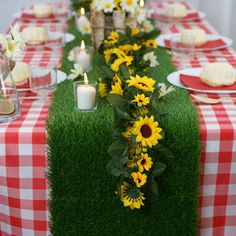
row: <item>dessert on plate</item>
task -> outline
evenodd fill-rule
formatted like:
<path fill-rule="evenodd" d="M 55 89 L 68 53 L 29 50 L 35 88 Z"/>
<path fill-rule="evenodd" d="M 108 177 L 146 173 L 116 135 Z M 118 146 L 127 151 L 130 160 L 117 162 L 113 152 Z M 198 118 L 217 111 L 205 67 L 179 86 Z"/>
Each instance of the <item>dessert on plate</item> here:
<path fill-rule="evenodd" d="M 16 62 L 14 67 L 12 71 L 11 72 L 12 78 L 16 86 L 20 86 L 25 84 L 28 80 L 30 77 L 30 70 L 29 65 L 23 62 Z M 5 82 L 10 85 L 12 84 L 12 81 L 10 77 L 8 75 Z"/>
<path fill-rule="evenodd" d="M 186 17 L 187 15 L 187 10 L 185 6 L 186 5 L 184 5 L 180 3 L 173 3 L 165 5 L 164 10 L 164 15 L 168 17 L 181 18 Z"/>
<path fill-rule="evenodd" d="M 40 18 L 45 18 L 50 17 L 53 13 L 53 8 L 51 4 L 39 3 L 37 3 L 33 5 L 33 15 L 34 13 L 35 17 Z"/>
<path fill-rule="evenodd" d="M 234 69 L 230 64 L 226 63 L 213 62 L 215 63 L 210 63 L 205 66 L 202 71 L 200 75 L 200 78 L 202 82 L 209 85 L 214 87 L 229 86 L 235 83 L 236 82 L 236 78 Z"/>
<path fill-rule="evenodd" d="M 44 27 L 37 26 L 35 27 L 30 27 L 24 28 L 24 30 L 22 32 L 22 38 L 26 41 L 24 42 L 34 44 L 42 43 L 48 40 L 48 35 Z"/>
<path fill-rule="evenodd" d="M 194 39 L 194 45 L 196 46 L 200 46 L 204 45 L 207 41 L 208 40 L 207 37 L 206 32 L 201 29 L 188 29 L 184 30 L 181 34 L 181 42 L 184 43 L 188 44 L 190 39 L 193 37 Z"/>

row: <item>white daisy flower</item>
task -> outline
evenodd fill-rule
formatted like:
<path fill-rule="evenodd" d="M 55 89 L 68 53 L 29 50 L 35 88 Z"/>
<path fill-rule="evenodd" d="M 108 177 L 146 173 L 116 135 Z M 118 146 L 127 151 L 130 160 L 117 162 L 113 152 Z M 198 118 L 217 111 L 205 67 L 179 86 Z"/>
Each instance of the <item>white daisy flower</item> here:
<path fill-rule="evenodd" d="M 176 90 L 175 89 L 173 86 L 171 86 L 167 89 L 166 85 L 164 84 L 166 83 L 158 83 L 158 87 L 160 87 L 159 94 L 160 92 L 159 98 L 160 98 Z"/>
<path fill-rule="evenodd" d="M 102 6 L 103 4 L 102 9 L 104 12 L 105 13 L 109 13 L 113 12 L 113 10 L 115 7 L 114 1 L 112 0 L 102 0 L 101 3 Z"/>
<path fill-rule="evenodd" d="M 16 56 L 21 53 L 24 45 L 25 45 L 24 41 L 21 37 L 20 33 L 19 32 L 19 26 L 17 23 L 13 28 L 11 25 L 11 30 L 10 35 L 6 36 L 2 34 L 0 34 L 0 43 L 7 56 L 10 57 Z"/>
<path fill-rule="evenodd" d="M 74 69 L 71 69 L 70 71 L 71 73 L 68 77 L 69 80 L 73 80 L 77 78 L 78 76 L 83 74 L 83 69 L 80 65 L 76 64 L 74 64 Z"/>
<path fill-rule="evenodd" d="M 149 32 L 155 29 L 154 28 L 154 27 L 152 23 L 148 20 L 146 20 L 145 22 L 144 20 L 143 27 L 143 28 L 145 32 Z"/>
<path fill-rule="evenodd" d="M 138 6 L 137 6 L 135 15 L 137 19 L 137 21 L 140 25 L 141 24 L 145 21 L 146 17 L 146 15 L 145 10 L 141 8 Z"/>
<path fill-rule="evenodd" d="M 136 8 L 138 4 L 137 5 L 137 0 L 122 0 L 121 3 L 121 5 L 122 9 L 129 13 L 131 13 L 131 15 L 134 15 L 135 13 Z"/>
<path fill-rule="evenodd" d="M 150 61 L 150 67 L 154 67 L 159 66 L 159 61 L 158 63 L 157 56 L 153 53 L 155 52 L 148 52 L 150 53 L 146 53 L 143 57 L 144 60 L 146 61 Z"/>
<path fill-rule="evenodd" d="M 91 34 L 91 28 L 89 20 L 85 17 L 83 17 L 83 19 L 79 21 L 78 22 L 78 27 L 79 31 L 83 34 Z"/>

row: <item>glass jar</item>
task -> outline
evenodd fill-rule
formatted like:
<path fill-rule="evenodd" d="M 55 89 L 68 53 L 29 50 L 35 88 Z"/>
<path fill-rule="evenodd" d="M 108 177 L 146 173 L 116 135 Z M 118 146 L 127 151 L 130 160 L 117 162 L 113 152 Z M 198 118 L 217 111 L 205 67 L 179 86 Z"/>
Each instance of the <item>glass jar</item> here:
<path fill-rule="evenodd" d="M 20 117 L 21 111 L 20 107 L 20 103 L 17 90 L 14 82 L 12 78 L 9 61 L 4 52 L 0 50 L 0 123 L 7 122 L 9 122 L 16 119 L 16 118 Z"/>

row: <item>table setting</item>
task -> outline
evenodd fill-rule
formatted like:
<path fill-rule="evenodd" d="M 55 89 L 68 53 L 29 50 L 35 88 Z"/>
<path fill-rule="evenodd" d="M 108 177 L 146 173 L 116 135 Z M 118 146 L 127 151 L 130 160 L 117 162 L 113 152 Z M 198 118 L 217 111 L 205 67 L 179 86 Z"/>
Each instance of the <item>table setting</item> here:
<path fill-rule="evenodd" d="M 236 52 L 231 48 L 233 40 L 218 33 L 207 20 L 207 15 L 195 8 L 187 1 L 112 1 L 78 1 L 73 0 L 54 3 L 37 3 L 23 7 L 21 11 L 14 14 L 14 20 L 6 33 L 0 36 L 0 235 L 131 235 L 173 235 L 230 236 L 236 235 L 236 161 L 235 157 L 236 97 Z"/>

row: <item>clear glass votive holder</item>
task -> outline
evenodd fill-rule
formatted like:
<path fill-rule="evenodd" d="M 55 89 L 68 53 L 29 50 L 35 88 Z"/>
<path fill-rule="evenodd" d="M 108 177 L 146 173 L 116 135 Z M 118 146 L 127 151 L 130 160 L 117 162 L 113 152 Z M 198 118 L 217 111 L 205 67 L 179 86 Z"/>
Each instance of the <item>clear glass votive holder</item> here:
<path fill-rule="evenodd" d="M 73 83 L 76 110 L 82 112 L 88 112 L 93 111 L 97 109 L 97 83 L 95 82 L 90 82 L 87 84 L 84 83 L 84 81 L 77 81 Z"/>
<path fill-rule="evenodd" d="M 38 65 L 30 64 L 30 80 L 29 78 L 30 84 L 30 89 L 32 92 L 37 94 L 41 100 L 48 100 L 48 96 L 56 90 L 57 86 L 57 66 L 54 64 L 44 64 Z"/>
<path fill-rule="evenodd" d="M 184 41 L 181 37 L 181 35 L 177 35 L 179 36 L 175 36 L 170 39 L 171 49 L 171 53 L 173 60 L 174 60 L 180 63 L 180 65 L 181 69 L 185 68 L 187 64 L 189 64 L 191 60 L 194 56 L 195 48 L 195 43 L 194 45 L 195 39 L 193 36 L 185 37 Z"/>
<path fill-rule="evenodd" d="M 74 53 L 75 62 L 83 68 L 83 72 L 87 72 L 87 71 L 91 70 L 92 66 L 92 60 L 93 48 L 89 46 L 84 46 L 83 48 L 82 44 L 80 47 L 76 47 L 73 53 Z"/>

